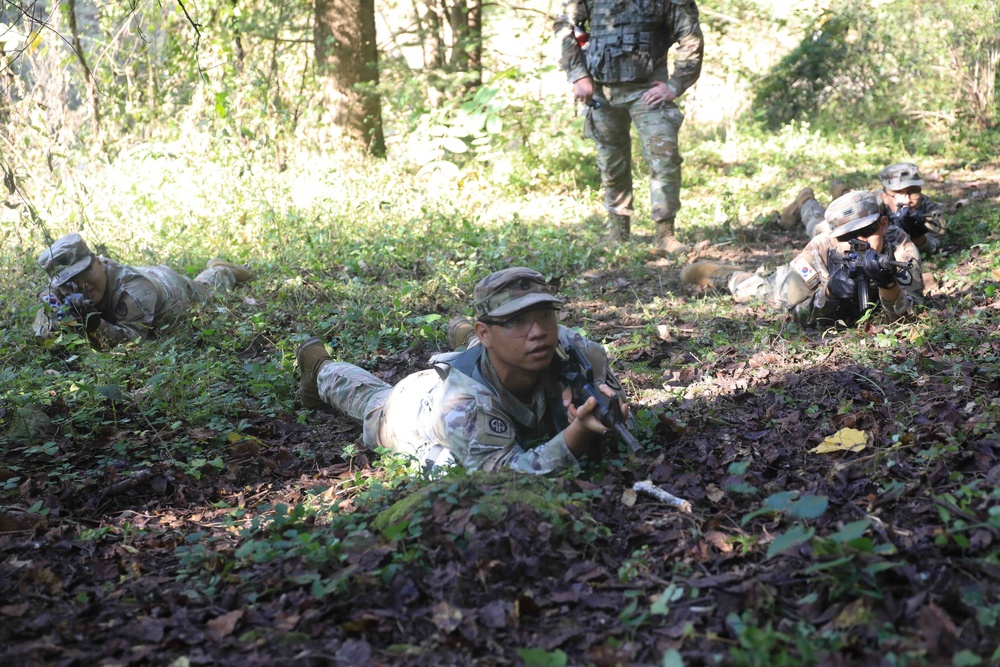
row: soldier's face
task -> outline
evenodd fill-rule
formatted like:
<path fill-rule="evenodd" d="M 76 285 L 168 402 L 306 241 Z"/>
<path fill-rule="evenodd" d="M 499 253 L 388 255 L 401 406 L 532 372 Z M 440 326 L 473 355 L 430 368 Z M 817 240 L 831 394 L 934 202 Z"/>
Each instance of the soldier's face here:
<path fill-rule="evenodd" d="M 555 354 L 558 338 L 558 316 L 556 311 L 544 307 L 519 313 L 508 319 L 509 325 L 477 322 L 476 330 L 484 347 L 490 352 L 490 359 L 496 369 L 501 373 L 505 370 L 517 370 L 532 373 L 540 373 L 549 367 Z M 527 324 L 527 330 L 522 332 L 518 324 Z"/>
<path fill-rule="evenodd" d="M 865 234 L 859 234 L 854 238 L 867 242 L 876 252 L 880 252 L 884 244 L 884 238 L 888 228 L 888 218 L 882 215 L 879 226 L 872 232 Z"/>
<path fill-rule="evenodd" d="M 90 265 L 86 270 L 79 274 L 70 282 L 75 285 L 75 289 L 85 296 L 91 299 L 96 304 L 102 300 L 107 288 L 107 274 L 102 263 L 97 258 L 93 258 Z"/>
<path fill-rule="evenodd" d="M 883 189 L 883 200 L 888 207 L 893 211 L 902 206 L 916 207 L 919 203 L 921 194 L 921 186 L 912 186 L 898 191 Z"/>

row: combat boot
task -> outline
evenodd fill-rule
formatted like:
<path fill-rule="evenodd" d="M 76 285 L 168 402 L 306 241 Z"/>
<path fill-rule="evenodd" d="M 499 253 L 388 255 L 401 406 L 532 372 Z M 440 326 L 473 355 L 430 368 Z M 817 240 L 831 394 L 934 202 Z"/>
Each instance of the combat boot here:
<path fill-rule="evenodd" d="M 300 395 L 302 403 L 305 408 L 314 410 L 321 409 L 328 409 L 327 404 L 322 401 L 319 395 L 317 382 L 318 372 L 323 363 L 331 360 L 322 340 L 317 337 L 310 337 L 301 343 L 297 350 L 296 355 L 301 374 L 300 383 Z"/>
<path fill-rule="evenodd" d="M 692 247 L 681 242 L 676 238 L 674 228 L 674 219 L 669 219 L 662 221 L 657 221 L 656 226 L 654 240 L 654 253 L 662 257 L 662 256 L 678 254 L 688 252 Z"/>
<path fill-rule="evenodd" d="M 814 193 L 811 188 L 807 187 L 801 190 L 795 200 L 787 205 L 782 211 L 780 218 L 780 226 L 786 230 L 791 230 L 801 222 L 799 211 L 803 203 L 814 198 Z"/>
<path fill-rule="evenodd" d="M 629 240 L 630 236 L 630 224 L 631 220 L 630 216 L 613 213 L 609 213 L 608 218 L 608 230 L 604 237 L 604 241 L 609 242 L 621 242 Z"/>
<path fill-rule="evenodd" d="M 741 267 L 706 261 L 693 263 L 685 267 L 681 272 L 680 276 L 682 281 L 688 284 L 697 285 L 704 287 L 726 287 L 729 278 L 734 272 L 742 271 Z"/>
<path fill-rule="evenodd" d="M 839 180 L 835 180 L 831 185 L 831 190 L 830 188 L 831 195 L 834 200 L 849 192 L 850 190 L 846 184 Z"/>
<path fill-rule="evenodd" d="M 212 258 L 207 264 L 207 268 L 224 267 L 230 269 L 237 283 L 247 282 L 253 280 L 254 275 L 247 267 L 229 262 L 219 258 Z"/>
<path fill-rule="evenodd" d="M 462 347 L 467 347 L 475 331 L 474 324 L 465 317 L 459 316 L 452 319 L 449 323 L 446 329 L 447 339 L 452 350 L 456 350 Z"/>

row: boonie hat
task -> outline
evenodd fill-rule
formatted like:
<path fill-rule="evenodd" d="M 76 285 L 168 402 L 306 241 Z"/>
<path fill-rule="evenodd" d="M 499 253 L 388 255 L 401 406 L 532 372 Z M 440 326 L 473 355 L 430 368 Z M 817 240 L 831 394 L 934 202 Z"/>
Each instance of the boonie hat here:
<path fill-rule="evenodd" d="M 79 233 L 70 233 L 58 239 L 42 252 L 38 259 L 40 265 L 51 278 L 50 285 L 54 287 L 59 287 L 87 269 L 90 265 L 93 256 L 89 248 Z"/>
<path fill-rule="evenodd" d="M 523 267 L 513 267 L 492 273 L 481 280 L 474 288 L 475 311 L 478 317 L 503 317 L 536 305 L 549 303 L 558 308 L 564 301 L 554 295 L 554 288 L 546 282 L 542 273 Z"/>
<path fill-rule="evenodd" d="M 887 189 L 897 191 L 913 186 L 923 186 L 924 183 L 919 172 L 917 165 L 912 163 L 897 163 L 884 168 L 879 174 L 879 178 L 883 186 Z"/>
<path fill-rule="evenodd" d="M 881 215 L 880 197 L 875 193 L 868 191 L 852 191 L 838 198 L 829 205 L 825 213 L 825 220 L 830 227 L 832 236 L 836 238 L 841 238 L 857 230 L 862 229 L 878 219 Z"/>

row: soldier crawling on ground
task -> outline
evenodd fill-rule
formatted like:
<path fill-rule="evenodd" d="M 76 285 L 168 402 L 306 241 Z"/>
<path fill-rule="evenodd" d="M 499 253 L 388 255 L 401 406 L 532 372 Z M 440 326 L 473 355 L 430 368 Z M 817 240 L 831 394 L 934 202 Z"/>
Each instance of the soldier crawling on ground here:
<path fill-rule="evenodd" d="M 353 364 L 332 360 L 320 338 L 310 337 L 297 350 L 301 397 L 305 408 L 340 411 L 363 424 L 363 442 L 368 449 L 384 448 L 414 457 L 427 467 L 459 465 L 469 470 L 493 470 L 509 468 L 538 475 L 576 467 L 582 455 L 598 456 L 607 442 L 607 428 L 595 416 L 596 399 L 592 396 L 577 409 L 559 373 L 558 351 L 573 345 L 588 358 L 603 394 L 620 403 L 626 424 L 631 424 L 621 387 L 611 369 L 603 347 L 558 324 L 562 301 L 540 273 L 519 266 L 496 272 L 479 281 L 474 290 L 476 323 L 458 317 L 448 326 L 449 341 L 456 349 L 468 344 L 466 350 L 437 355 L 431 359 L 432 368 L 411 374 L 394 387 Z"/>
<path fill-rule="evenodd" d="M 132 267 L 93 254 L 79 233 L 70 233 L 56 240 L 41 253 L 38 262 L 50 277 L 49 286 L 38 295 L 41 300 L 52 307 L 39 310 L 33 326 L 36 336 L 44 338 L 50 336 L 54 328 L 65 322 L 76 322 L 83 326 L 91 343 L 100 348 L 109 348 L 123 342 L 149 338 L 162 328 L 173 324 L 193 306 L 211 301 L 215 293 L 230 290 L 235 284 L 252 280 L 253 274 L 246 268 L 217 258 L 209 261 L 205 270 L 191 280 L 164 266 Z"/>
<path fill-rule="evenodd" d="M 888 216 L 890 224 L 903 230 L 925 257 L 939 252 L 947 226 L 942 206 L 922 193 L 923 181 L 916 164 L 910 163 L 897 163 L 884 168 L 879 174 L 882 190 L 879 196 L 883 214 Z M 810 238 L 831 232 L 825 220 L 823 207 L 816 201 L 813 188 L 802 188 L 795 200 L 783 209 L 780 218 L 780 226 L 789 231 L 801 222 Z M 843 183 L 836 180 L 831 188 L 831 195 L 836 199 L 848 191 Z"/>
<path fill-rule="evenodd" d="M 923 296 L 923 280 L 919 252 L 910 237 L 901 229 L 890 225 L 877 193 L 856 190 L 839 197 L 827 208 L 823 222 L 831 231 L 816 235 L 793 260 L 766 277 L 742 270 L 738 267 L 699 261 L 684 268 L 680 279 L 689 284 L 724 286 L 741 302 L 761 297 L 774 307 L 790 311 L 793 318 L 804 326 L 830 326 L 839 321 L 853 323 L 866 312 L 868 304 L 859 304 L 859 296 L 874 285 L 875 302 L 892 320 L 909 315 Z"/>

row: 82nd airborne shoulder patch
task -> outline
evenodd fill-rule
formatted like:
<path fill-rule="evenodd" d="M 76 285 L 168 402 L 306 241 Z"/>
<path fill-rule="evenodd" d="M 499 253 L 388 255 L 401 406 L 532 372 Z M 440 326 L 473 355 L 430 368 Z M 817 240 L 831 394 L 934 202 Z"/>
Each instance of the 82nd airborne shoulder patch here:
<path fill-rule="evenodd" d="M 515 441 L 515 430 L 509 418 L 504 414 L 492 410 L 480 409 L 477 416 L 477 439 L 481 444 L 507 446 Z"/>

